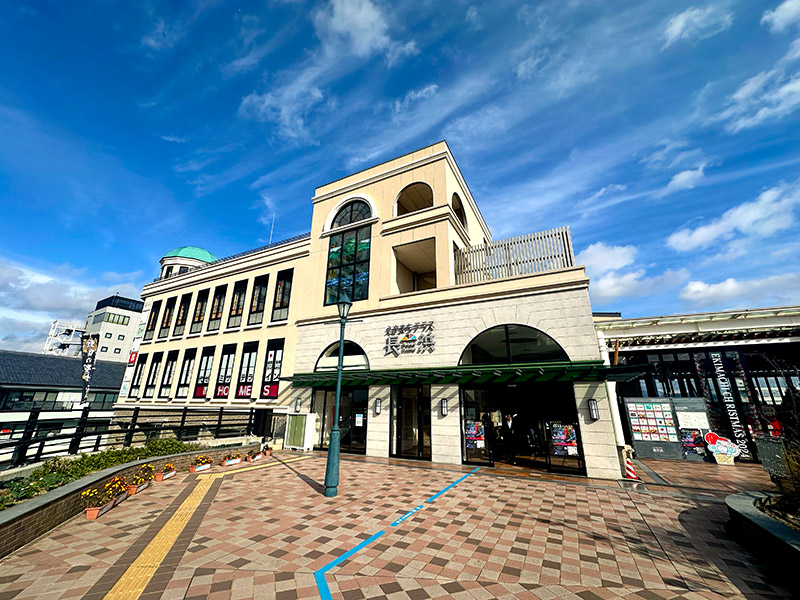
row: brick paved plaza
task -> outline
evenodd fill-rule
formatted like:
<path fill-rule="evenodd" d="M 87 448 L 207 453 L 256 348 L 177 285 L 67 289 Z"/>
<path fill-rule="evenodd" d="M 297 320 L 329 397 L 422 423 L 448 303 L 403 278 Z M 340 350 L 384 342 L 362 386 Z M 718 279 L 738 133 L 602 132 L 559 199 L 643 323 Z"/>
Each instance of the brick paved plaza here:
<path fill-rule="evenodd" d="M 728 516 L 722 498 L 736 489 L 769 489 L 770 484 L 759 466 L 739 465 L 733 468 L 665 461 L 646 461 L 645 483 L 636 485 L 533 473 L 518 469 L 480 469 L 429 502 L 425 501 L 473 469 L 377 459 L 343 458 L 339 497 L 328 499 L 321 494 L 325 456 L 282 453 L 257 468 L 214 468 L 210 475 L 182 475 L 132 497 L 96 522 L 78 516 L 0 561 L 0 600 L 134 598 L 171 600 L 321 597 L 314 573 L 366 540 L 371 542 L 323 574 L 333 598 L 578 598 L 585 600 L 613 598 L 792 598 L 723 529 Z M 394 525 L 407 512 L 421 506 L 416 512 Z"/>

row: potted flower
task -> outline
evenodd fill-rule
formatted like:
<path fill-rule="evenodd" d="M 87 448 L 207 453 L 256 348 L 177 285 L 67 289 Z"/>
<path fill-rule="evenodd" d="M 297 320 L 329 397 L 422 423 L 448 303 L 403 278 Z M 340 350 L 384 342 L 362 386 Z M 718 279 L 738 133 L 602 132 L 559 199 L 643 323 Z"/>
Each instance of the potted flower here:
<path fill-rule="evenodd" d="M 237 464 L 241 463 L 242 459 L 241 454 L 238 452 L 234 453 L 231 453 L 224 456 L 221 462 L 221 466 L 228 466 Z"/>
<path fill-rule="evenodd" d="M 206 455 L 200 455 L 195 457 L 194 464 L 190 466 L 190 472 L 194 473 L 205 470 L 210 468 L 213 462 L 210 456 Z"/>
<path fill-rule="evenodd" d="M 91 488 L 84 490 L 81 494 L 85 507 L 85 515 L 88 520 L 95 520 L 100 516 L 121 502 L 127 497 L 126 482 L 124 477 L 115 477 L 100 488 Z"/>
<path fill-rule="evenodd" d="M 246 461 L 249 462 L 254 462 L 263 459 L 264 455 L 262 451 L 258 450 L 251 450 L 247 452 Z"/>
<path fill-rule="evenodd" d="M 128 495 L 134 495 L 149 487 L 150 483 L 155 477 L 154 467 L 150 463 L 142 465 L 137 473 L 132 476 L 127 488 Z"/>
<path fill-rule="evenodd" d="M 171 478 L 176 475 L 176 469 L 174 465 L 170 463 L 164 465 L 161 471 L 155 474 L 155 478 L 157 482 L 161 482 Z"/>

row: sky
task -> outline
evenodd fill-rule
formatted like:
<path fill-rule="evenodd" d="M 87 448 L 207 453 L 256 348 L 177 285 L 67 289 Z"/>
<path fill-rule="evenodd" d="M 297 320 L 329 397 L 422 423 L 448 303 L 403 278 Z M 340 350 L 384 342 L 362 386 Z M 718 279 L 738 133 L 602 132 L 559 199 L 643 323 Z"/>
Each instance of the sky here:
<path fill-rule="evenodd" d="M 53 319 L 84 319 L 97 300 L 114 293 L 135 297 L 158 273 L 160 256 L 177 246 L 198 245 L 221 257 L 268 243 L 282 239 L 309 231 L 314 187 L 445 138 L 496 239 L 569 224 L 578 261 L 587 267 L 593 311 L 621 311 L 624 317 L 800 304 L 800 144 L 800 0 L 680 1 L 567 0 L 489 3 L 421 0 L 294 0 L 158 2 L 99 1 L 67 2 L 0 2 L 0 309 L 0 348 L 40 351 Z"/>

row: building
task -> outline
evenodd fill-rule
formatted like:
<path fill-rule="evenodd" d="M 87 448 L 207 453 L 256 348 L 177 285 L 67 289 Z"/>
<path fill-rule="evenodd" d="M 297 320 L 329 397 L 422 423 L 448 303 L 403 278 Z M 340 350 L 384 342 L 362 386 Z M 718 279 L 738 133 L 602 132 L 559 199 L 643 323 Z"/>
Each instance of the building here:
<path fill-rule="evenodd" d="M 200 248 L 180 248 L 161 259 L 161 277 L 143 288 L 143 327 L 122 387 L 116 413 L 124 417 L 136 409 L 140 418 L 159 419 L 158 410 L 182 405 L 194 410 L 214 408 L 251 413 L 257 432 L 265 433 L 275 415 L 298 412 L 316 415 L 316 448 L 327 448 L 333 412 L 339 332 L 336 303 L 346 295 L 353 303 L 343 351 L 345 364 L 340 420 L 342 451 L 386 457 L 395 456 L 446 463 L 491 464 L 505 460 L 541 468 L 612 478 L 620 477 L 620 459 L 614 424 L 616 404 L 608 401 L 606 380 L 627 377 L 623 369 L 604 366 L 595 336 L 584 268 L 575 264 L 567 227 L 495 241 L 446 143 L 441 142 L 316 188 L 310 233 L 218 260 Z M 512 435 L 503 423 L 510 415 Z"/>
<path fill-rule="evenodd" d="M 127 362 L 143 309 L 143 302 L 116 295 L 98 301 L 95 310 L 89 313 L 86 324 L 86 334 L 99 334 L 98 359 L 118 362 Z"/>
<path fill-rule="evenodd" d="M 89 313 L 85 323 L 64 321 L 60 320 L 53 323 L 43 349 L 43 354 L 76 357 L 81 355 L 81 336 L 86 333 L 99 335 L 98 355 L 100 360 L 106 360 L 118 362 L 127 362 L 133 341 L 140 319 L 143 306 L 142 301 L 114 295 L 97 302 L 95 310 Z"/>
<path fill-rule="evenodd" d="M 738 460 L 758 460 L 757 438 L 780 435 L 777 413 L 789 384 L 800 390 L 800 305 L 775 308 L 735 310 L 631 319 L 608 318 L 595 323 L 600 344 L 610 363 L 646 369 L 641 376 L 616 386 L 624 436 L 640 456 L 700 460 L 707 459 L 702 437 L 710 430 L 736 443 L 742 449 Z"/>
<path fill-rule="evenodd" d="M 0 350 L 0 441 L 19 440 L 27 433 L 28 438 L 37 436 L 67 434 L 75 431 L 85 405 L 81 405 L 83 391 L 82 376 L 82 360 L 78 358 Z M 107 428 L 113 416 L 113 409 L 125 370 L 125 364 L 98 360 L 92 379 L 88 402 L 89 413 L 85 431 Z M 0 449 L 0 468 L 9 466 L 13 448 Z M 52 453 L 53 449 L 41 444 L 30 453 Z M 68 443 L 62 443 L 63 454 L 67 451 Z M 103 442 L 98 436 L 98 449 Z"/>

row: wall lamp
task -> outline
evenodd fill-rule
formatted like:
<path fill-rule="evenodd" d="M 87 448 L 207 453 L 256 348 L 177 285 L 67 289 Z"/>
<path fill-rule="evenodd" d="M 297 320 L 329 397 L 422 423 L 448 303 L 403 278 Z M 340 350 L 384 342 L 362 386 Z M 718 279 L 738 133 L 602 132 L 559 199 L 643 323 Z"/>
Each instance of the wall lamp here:
<path fill-rule="evenodd" d="M 588 399 L 588 404 L 590 417 L 592 421 L 599 421 L 600 417 L 598 402 L 595 398 Z"/>
<path fill-rule="evenodd" d="M 376 398 L 375 405 L 375 415 L 380 415 L 381 413 L 381 407 L 382 399 L 380 398 Z"/>
<path fill-rule="evenodd" d="M 448 415 L 448 407 L 447 400 L 446 398 L 442 398 L 441 403 L 441 414 L 443 417 Z"/>
<path fill-rule="evenodd" d="M 299 413 L 300 412 L 302 407 L 301 404 L 301 400 L 299 399 L 297 399 L 295 403 L 294 411 L 297 413 Z"/>

